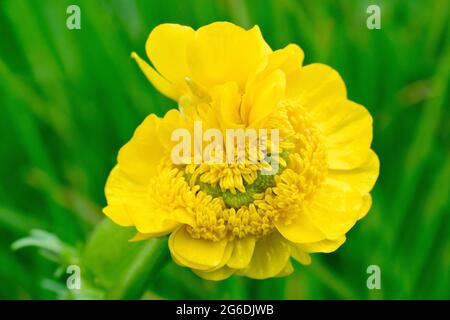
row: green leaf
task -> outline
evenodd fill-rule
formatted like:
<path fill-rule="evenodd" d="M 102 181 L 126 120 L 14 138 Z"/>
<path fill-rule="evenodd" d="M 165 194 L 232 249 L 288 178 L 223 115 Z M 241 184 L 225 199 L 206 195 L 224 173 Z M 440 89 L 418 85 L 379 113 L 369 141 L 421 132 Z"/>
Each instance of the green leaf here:
<path fill-rule="evenodd" d="M 107 293 L 105 298 L 112 299 L 137 299 L 142 297 L 150 282 L 154 280 L 158 272 L 165 264 L 169 260 L 169 256 L 167 248 L 167 239 L 164 238 L 133 242 L 128 241 L 136 234 L 135 228 L 126 228 L 118 226 L 106 218 L 98 227 L 87 244 L 85 250 L 82 260 L 82 264 L 84 269 L 92 278 L 93 283 L 103 288 Z"/>
<path fill-rule="evenodd" d="M 26 237 L 17 240 L 11 244 L 11 250 L 17 250 L 22 249 L 28 247 L 36 247 L 42 249 L 41 254 L 50 260 L 63 265 L 78 264 L 78 253 L 74 248 L 60 240 L 57 236 L 44 230 L 35 229 L 30 231 L 30 235 Z"/>

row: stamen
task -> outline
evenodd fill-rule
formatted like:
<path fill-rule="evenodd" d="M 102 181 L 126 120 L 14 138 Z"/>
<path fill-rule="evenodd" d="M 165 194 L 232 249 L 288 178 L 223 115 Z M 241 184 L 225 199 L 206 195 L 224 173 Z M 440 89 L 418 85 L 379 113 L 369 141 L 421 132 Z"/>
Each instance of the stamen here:
<path fill-rule="evenodd" d="M 313 125 L 306 112 L 299 105 L 284 105 L 265 125 L 277 126 L 286 125 L 280 135 L 280 154 L 274 158 L 281 167 L 275 175 L 263 175 L 260 170 L 266 165 L 262 162 L 252 163 L 218 164 L 208 163 L 174 166 L 169 159 L 164 159 L 159 168 L 159 174 L 150 181 L 149 196 L 152 207 L 163 207 L 168 210 L 183 209 L 191 216 L 192 223 L 186 228 L 192 237 L 217 241 L 224 239 L 242 238 L 249 235 L 260 237 L 273 231 L 276 220 L 282 218 L 288 221 L 294 218 L 296 214 L 301 211 L 304 205 L 321 185 L 327 173 L 327 161 L 324 142 L 320 133 Z"/>

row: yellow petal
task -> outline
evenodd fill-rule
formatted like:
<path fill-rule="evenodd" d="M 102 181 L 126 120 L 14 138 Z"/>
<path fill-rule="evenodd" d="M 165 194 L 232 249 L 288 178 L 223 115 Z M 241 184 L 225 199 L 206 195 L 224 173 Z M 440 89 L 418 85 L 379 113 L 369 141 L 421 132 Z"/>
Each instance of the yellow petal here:
<path fill-rule="evenodd" d="M 301 243 L 319 241 L 325 238 L 325 234 L 318 228 L 314 224 L 309 216 L 302 212 L 298 212 L 295 217 L 291 220 L 287 221 L 283 219 L 280 219 L 275 222 L 276 227 L 283 237 L 292 242 Z"/>
<path fill-rule="evenodd" d="M 270 115 L 276 108 L 280 100 L 283 98 L 286 84 L 285 75 L 280 69 L 276 69 L 265 78 L 262 81 L 254 83 L 248 90 L 249 90 L 245 95 L 242 108 L 248 116 L 248 120 L 246 119 L 246 115 L 244 115 L 244 121 L 248 122 L 250 126 L 254 126 L 258 121 L 263 119 Z"/>
<path fill-rule="evenodd" d="M 230 129 L 240 127 L 242 127 L 242 124 L 239 112 L 240 107 L 241 103 L 241 96 L 239 92 L 239 88 L 235 82 L 229 82 L 225 84 L 220 86 L 216 86 L 212 91 L 212 102 L 211 104 L 215 114 L 219 119 L 219 123 L 222 125 L 222 129 Z"/>
<path fill-rule="evenodd" d="M 240 270 L 238 273 L 256 279 L 261 279 L 273 277 L 283 271 L 290 256 L 290 248 L 277 231 L 271 233 L 271 234 L 259 239 L 256 243 L 252 259 L 248 267 Z"/>
<path fill-rule="evenodd" d="M 108 216 L 114 222 L 122 226 L 132 226 L 133 222 L 127 212 L 127 208 L 125 203 L 129 198 L 133 199 L 133 195 L 145 193 L 145 190 L 142 190 L 142 186 L 132 182 L 132 180 L 127 177 L 126 173 L 116 165 L 111 172 L 107 180 L 105 187 L 105 194 L 108 206 L 103 209 L 104 214 Z"/>
<path fill-rule="evenodd" d="M 290 260 L 289 259 L 285 266 L 280 273 L 277 274 L 276 277 L 284 277 L 290 275 L 294 270 L 294 269 Z"/>
<path fill-rule="evenodd" d="M 128 240 L 130 242 L 136 242 L 144 240 L 147 240 L 155 237 L 155 235 L 151 234 L 146 234 L 138 232 L 137 232 L 135 236 Z"/>
<path fill-rule="evenodd" d="M 370 194 L 368 193 L 363 195 L 362 196 L 362 204 L 358 212 L 358 220 L 363 218 L 369 211 L 371 207 L 372 203 L 372 198 Z"/>
<path fill-rule="evenodd" d="M 359 190 L 362 194 L 366 193 L 370 191 L 374 185 L 378 177 L 379 173 L 379 168 L 380 164 L 377 156 L 373 150 L 369 150 L 366 160 L 359 166 L 355 168 L 348 170 L 334 170 L 332 169 L 328 171 L 329 179 L 333 180 L 337 183 L 346 186 L 351 186 Z"/>
<path fill-rule="evenodd" d="M 291 73 L 300 69 L 302 65 L 304 57 L 304 53 L 300 47 L 294 44 L 288 44 L 285 48 L 277 50 L 273 52 L 268 56 L 268 60 L 267 64 L 262 72 L 257 76 L 258 78 L 262 76 L 270 73 L 277 69 L 282 70 L 287 76 Z"/>
<path fill-rule="evenodd" d="M 192 213 L 188 212 L 188 210 L 179 208 L 181 209 L 176 209 L 170 212 L 169 216 L 171 220 L 177 221 L 182 224 L 191 225 L 189 226 L 194 226 L 196 225 L 195 221 L 195 217 Z"/>
<path fill-rule="evenodd" d="M 169 239 L 169 248 L 172 255 L 179 264 L 200 270 L 212 270 L 217 269 L 224 265 L 228 260 L 232 251 L 232 244 L 225 240 L 215 242 L 203 239 L 193 239 L 184 226 L 179 229 L 172 233 Z"/>
<path fill-rule="evenodd" d="M 293 71 L 299 71 L 303 62 L 304 54 L 301 48 L 294 44 L 290 44 L 282 49 L 277 50 L 268 55 L 260 65 L 253 75 L 251 75 L 247 83 L 246 90 L 247 94 L 253 90 L 261 82 L 277 69 L 283 72 L 288 77 Z M 241 110 L 241 117 L 247 119 L 249 110 Z"/>
<path fill-rule="evenodd" d="M 131 57 L 135 60 L 139 67 L 146 77 L 152 84 L 157 90 L 170 99 L 177 100 L 180 94 L 180 92 L 167 80 L 163 77 L 156 71 L 145 61 L 137 54 L 134 52 L 132 52 Z"/>
<path fill-rule="evenodd" d="M 287 79 L 286 96 L 290 99 L 298 101 L 314 119 L 317 126 L 326 137 L 326 142 L 329 148 L 328 152 L 330 169 L 351 169 L 361 165 L 366 158 L 372 138 L 372 119 L 366 108 L 346 99 L 345 85 L 338 73 L 328 66 L 320 64 L 312 64 L 290 74 Z"/>
<path fill-rule="evenodd" d="M 226 22 L 216 22 L 200 28 L 196 32 L 194 40 L 187 46 L 187 57 L 188 65 L 194 81 L 204 87 L 209 88 L 215 85 L 222 84 L 231 81 L 237 82 L 240 88 L 243 89 L 248 78 L 257 68 L 267 54 L 271 52 L 270 48 L 265 42 L 257 26 L 248 31 L 236 25 Z"/>
<path fill-rule="evenodd" d="M 213 271 L 207 271 L 192 269 L 192 271 L 198 275 L 198 276 L 207 280 L 218 281 L 224 280 L 231 276 L 236 270 L 233 269 L 226 266 L 225 266 Z"/>
<path fill-rule="evenodd" d="M 156 209 L 151 207 L 148 201 L 149 200 L 146 185 L 138 184 L 132 179 L 122 170 L 120 165 L 117 165 L 112 171 L 105 186 L 105 190 L 108 206 L 103 210 L 106 215 L 117 224 L 124 226 L 129 226 L 134 225 L 139 232 L 155 237 L 163 235 L 168 233 L 175 229 L 179 224 L 178 222 L 170 219 L 169 213 L 161 209 Z"/>
<path fill-rule="evenodd" d="M 339 170 L 352 169 L 361 166 L 369 156 L 370 146 L 372 139 L 372 118 L 367 109 L 360 105 L 348 100 L 344 100 L 333 105 L 325 120 L 321 120 L 318 126 L 326 136 L 327 152 L 329 160 L 329 168 Z"/>
<path fill-rule="evenodd" d="M 179 222 L 171 219 L 171 213 L 167 211 L 160 208 L 151 208 L 148 204 L 144 202 L 141 206 L 136 206 L 133 210 L 129 212 L 129 215 L 137 229 L 141 233 L 151 235 L 154 237 L 165 235 L 175 230 L 180 224 Z"/>
<path fill-rule="evenodd" d="M 273 112 L 284 95 L 286 82 L 285 79 L 285 74 L 279 69 L 277 69 L 263 76 L 259 76 L 251 81 L 251 82 L 247 87 L 245 95 L 243 97 L 242 105 L 240 111 L 241 118 L 244 123 L 252 127 L 258 127 L 256 122 L 265 118 Z"/>
<path fill-rule="evenodd" d="M 292 246 L 291 249 L 291 253 L 292 257 L 300 263 L 304 265 L 310 265 L 311 263 L 311 258 L 309 254 L 301 249 L 295 246 Z"/>
<path fill-rule="evenodd" d="M 356 222 L 361 214 L 361 211 L 364 206 L 364 200 L 359 191 L 352 189 L 343 189 L 340 187 L 329 184 L 325 184 L 317 193 L 307 207 L 305 205 L 305 211 L 309 216 L 316 227 L 322 231 L 328 239 L 335 239 L 346 233 Z"/>
<path fill-rule="evenodd" d="M 193 40 L 195 33 L 193 29 L 187 26 L 183 26 L 178 24 L 161 24 L 154 28 L 147 39 L 146 46 L 146 53 L 156 70 L 166 79 L 179 91 L 187 90 L 185 78 L 190 76 L 190 72 L 186 60 L 186 49 L 188 44 Z"/>
<path fill-rule="evenodd" d="M 245 267 L 250 263 L 253 253 L 255 246 L 255 238 L 250 236 L 240 239 L 234 239 L 234 247 L 233 252 L 227 264 L 230 267 L 236 269 L 241 269 Z"/>
<path fill-rule="evenodd" d="M 112 170 L 105 187 L 105 192 L 108 204 L 103 212 L 115 222 L 121 225 L 135 225 L 139 232 L 153 236 L 159 236 L 170 232 L 178 227 L 179 223 L 171 217 L 169 212 L 157 208 L 153 208 L 149 200 L 147 188 L 150 178 L 157 174 L 157 168 L 162 158 L 167 152 L 158 139 L 159 128 L 161 124 L 161 120 L 154 115 L 149 115 L 136 130 L 130 141 L 120 149 L 118 159 L 118 165 Z"/>
<path fill-rule="evenodd" d="M 343 235 L 338 238 L 333 240 L 327 239 L 321 241 L 310 243 L 297 244 L 293 244 L 293 246 L 302 251 L 308 253 L 315 253 L 317 252 L 328 253 L 332 252 L 336 250 L 344 243 L 346 239 L 345 235 Z"/>
<path fill-rule="evenodd" d="M 151 114 L 139 125 L 130 141 L 123 146 L 119 151 L 118 160 L 120 167 L 127 175 L 131 179 L 137 183 L 145 185 L 148 183 L 149 178 L 155 175 L 157 171 L 157 167 L 162 157 L 166 151 L 158 139 L 158 130 L 161 120 L 153 114 Z"/>
<path fill-rule="evenodd" d="M 346 98 L 346 90 L 344 82 L 337 72 L 327 65 L 315 63 L 306 66 L 290 74 L 287 79 L 286 93 L 286 97 L 300 102 L 304 107 L 311 111 L 321 107 L 323 103 L 333 101 L 341 100 Z"/>
<path fill-rule="evenodd" d="M 165 115 L 163 119 L 161 120 L 159 125 L 158 130 L 156 137 L 159 138 L 160 144 L 167 150 L 172 150 L 173 146 L 179 142 L 177 141 L 172 141 L 172 134 L 175 130 L 182 129 L 187 129 L 190 133 L 190 128 L 188 128 L 186 123 L 181 114 L 179 110 L 175 109 L 170 109 Z"/>

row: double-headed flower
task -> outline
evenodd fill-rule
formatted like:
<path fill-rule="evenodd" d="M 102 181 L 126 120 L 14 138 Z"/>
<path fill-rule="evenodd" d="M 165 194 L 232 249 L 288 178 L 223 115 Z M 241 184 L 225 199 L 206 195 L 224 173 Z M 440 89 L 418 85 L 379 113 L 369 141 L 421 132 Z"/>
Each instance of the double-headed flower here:
<path fill-rule="evenodd" d="M 179 108 L 170 110 L 163 118 L 150 114 L 137 129 L 129 142 L 119 150 L 118 162 L 109 176 L 105 189 L 108 204 L 103 213 L 120 226 L 135 226 L 137 233 L 133 240 L 144 240 L 169 234 L 169 248 L 174 261 L 190 268 L 202 278 L 220 280 L 235 274 L 259 279 L 286 275 L 292 272 L 291 256 L 302 264 L 310 264 L 309 253 L 334 251 L 345 242 L 345 235 L 368 211 L 371 205 L 370 192 L 378 176 L 379 164 L 377 156 L 370 148 L 372 137 L 372 118 L 364 107 L 347 99 L 345 84 L 336 71 L 323 64 L 302 65 L 304 52 L 294 44 L 273 52 L 264 40 L 258 27 L 246 30 L 227 22 L 218 22 L 194 30 L 190 27 L 173 24 L 158 25 L 151 33 L 146 44 L 146 53 L 153 67 L 133 52 L 132 56 L 148 79 L 161 93 L 177 102 Z M 173 161 L 174 148 L 178 145 L 173 133 L 180 129 L 195 134 L 195 124 L 201 122 L 203 129 L 214 129 L 224 133 L 228 130 L 277 130 L 276 157 L 277 170 L 272 174 L 263 174 L 268 165 L 267 157 L 275 155 L 274 141 L 266 140 L 266 147 L 256 151 L 255 161 L 218 162 L 204 161 L 189 161 L 197 155 L 195 147 L 183 156 L 183 161 Z M 255 151 L 246 143 L 245 152 Z"/>

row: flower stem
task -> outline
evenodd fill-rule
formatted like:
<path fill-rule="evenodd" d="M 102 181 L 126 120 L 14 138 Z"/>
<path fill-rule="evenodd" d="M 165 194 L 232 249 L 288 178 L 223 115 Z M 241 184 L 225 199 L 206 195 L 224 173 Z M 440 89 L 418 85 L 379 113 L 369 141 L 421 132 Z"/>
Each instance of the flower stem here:
<path fill-rule="evenodd" d="M 112 289 L 106 294 L 106 299 L 138 299 L 142 297 L 149 285 L 155 278 L 157 274 L 166 264 L 169 261 L 170 255 L 167 249 L 167 238 L 158 239 L 146 240 L 146 243 L 142 250 L 133 263 Z"/>
<path fill-rule="evenodd" d="M 149 286 L 157 274 L 169 260 L 170 256 L 167 247 L 167 238 L 162 238 L 133 242 L 129 241 L 136 232 L 134 228 L 127 228 L 121 227 L 115 224 L 106 218 L 96 229 L 89 240 L 86 246 L 81 260 L 82 268 L 86 281 L 91 282 L 93 286 L 103 290 L 105 299 L 140 299 Z"/>

